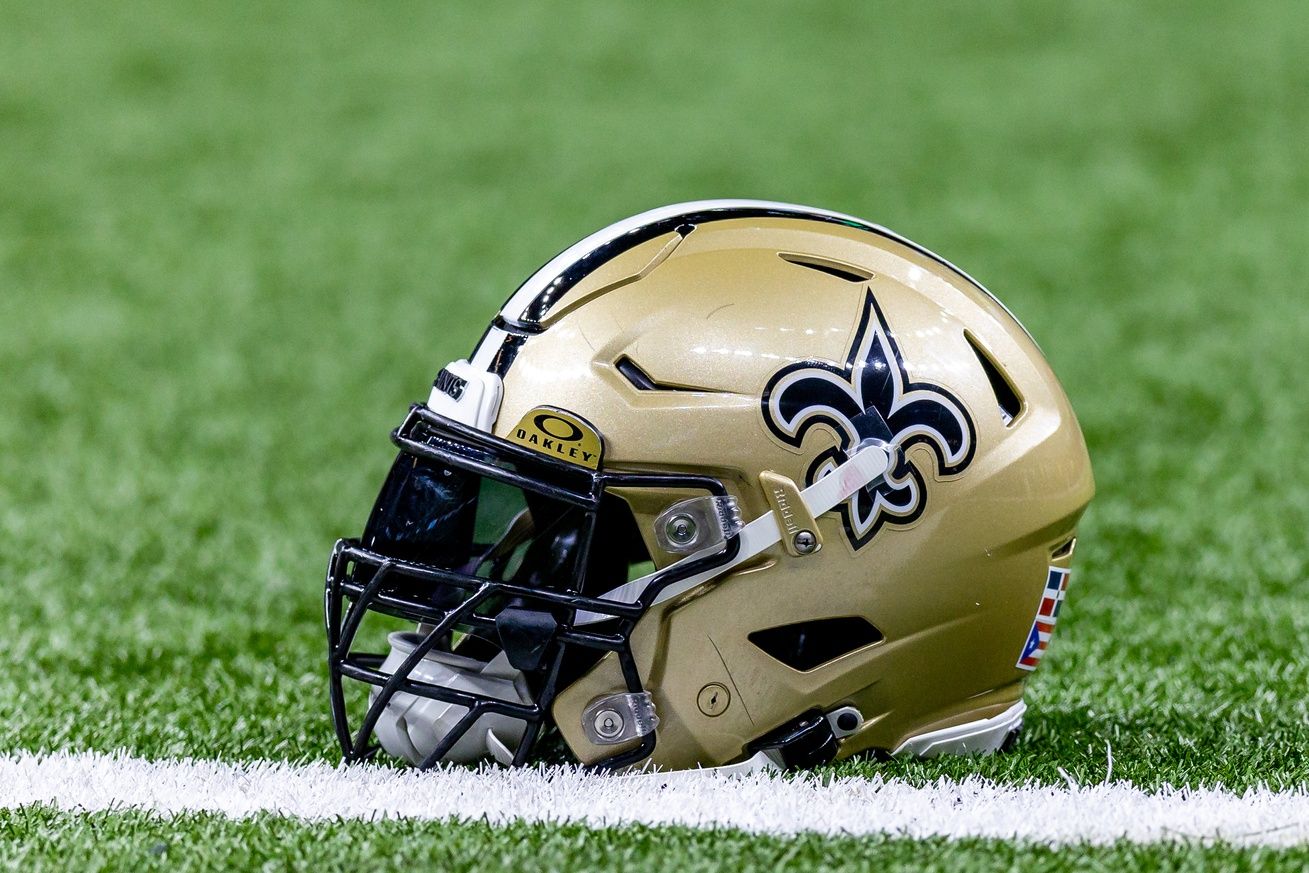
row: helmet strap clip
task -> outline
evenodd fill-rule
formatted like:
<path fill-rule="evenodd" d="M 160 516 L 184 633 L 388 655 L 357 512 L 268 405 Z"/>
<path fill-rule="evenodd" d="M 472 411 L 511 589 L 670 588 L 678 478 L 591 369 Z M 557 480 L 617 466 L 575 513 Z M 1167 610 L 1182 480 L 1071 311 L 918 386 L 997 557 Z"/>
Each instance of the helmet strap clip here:
<path fill-rule="evenodd" d="M 760 485 L 776 519 L 783 548 L 791 557 L 803 557 L 817 553 L 822 547 L 822 538 L 816 519 L 804 499 L 800 489 L 791 478 L 767 469 L 759 474 Z"/>

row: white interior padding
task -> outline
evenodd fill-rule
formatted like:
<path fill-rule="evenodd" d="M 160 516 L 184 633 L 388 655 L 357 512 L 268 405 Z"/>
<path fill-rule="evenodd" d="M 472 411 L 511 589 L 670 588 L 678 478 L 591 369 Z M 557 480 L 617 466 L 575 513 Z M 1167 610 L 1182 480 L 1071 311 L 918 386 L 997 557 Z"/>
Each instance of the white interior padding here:
<path fill-rule="evenodd" d="M 376 733 L 385 751 L 414 764 L 420 763 L 457 724 L 467 711 L 466 707 L 398 691 L 388 703 L 376 726 Z M 409 675 L 412 679 L 445 688 L 487 696 L 514 703 L 531 704 L 525 677 L 511 666 L 503 652 L 488 663 L 446 652 L 428 652 Z M 496 713 L 488 713 L 481 716 L 444 756 L 442 761 L 472 763 L 488 757 L 505 763 L 523 737 L 527 726 L 523 720 Z M 394 632 L 387 638 L 392 648 L 380 671 L 392 675 L 422 639 L 418 633 Z M 370 705 L 377 693 L 375 688 L 370 696 Z"/>

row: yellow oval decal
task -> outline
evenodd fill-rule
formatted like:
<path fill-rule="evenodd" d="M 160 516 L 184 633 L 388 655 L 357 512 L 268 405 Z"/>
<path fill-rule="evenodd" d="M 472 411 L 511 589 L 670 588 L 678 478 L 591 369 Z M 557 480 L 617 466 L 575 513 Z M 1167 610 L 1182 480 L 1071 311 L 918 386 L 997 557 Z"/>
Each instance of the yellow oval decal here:
<path fill-rule="evenodd" d="M 566 411 L 549 407 L 536 407 L 525 414 L 508 436 L 508 440 L 545 455 L 591 469 L 598 469 L 603 453 L 603 440 L 594 427 L 579 417 Z"/>

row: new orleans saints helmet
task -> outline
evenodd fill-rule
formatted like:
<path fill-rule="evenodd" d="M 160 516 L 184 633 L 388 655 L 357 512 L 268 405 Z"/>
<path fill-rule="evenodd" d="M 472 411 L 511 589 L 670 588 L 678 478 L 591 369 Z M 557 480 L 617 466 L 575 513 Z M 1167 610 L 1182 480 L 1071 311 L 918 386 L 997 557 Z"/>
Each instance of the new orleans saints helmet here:
<path fill-rule="evenodd" d="M 1035 342 L 1002 304 L 968 275 L 920 246 L 869 222 L 817 209 L 758 201 L 708 201 L 659 208 L 600 230 L 550 260 L 508 299 L 468 359 L 449 363 L 392 436 L 400 450 L 360 538 L 338 541 L 330 560 L 325 594 L 332 712 L 347 760 L 384 751 L 420 766 L 485 759 L 522 765 L 544 735 L 555 738 L 582 764 L 598 767 L 809 766 L 866 751 L 919 755 L 994 751 L 1014 737 L 1022 722 L 1024 681 L 1043 657 L 1065 593 L 1079 518 L 1094 493 L 1090 462 L 1073 410 Z M 380 621 L 391 631 L 378 652 L 362 651 L 365 627 Z"/>

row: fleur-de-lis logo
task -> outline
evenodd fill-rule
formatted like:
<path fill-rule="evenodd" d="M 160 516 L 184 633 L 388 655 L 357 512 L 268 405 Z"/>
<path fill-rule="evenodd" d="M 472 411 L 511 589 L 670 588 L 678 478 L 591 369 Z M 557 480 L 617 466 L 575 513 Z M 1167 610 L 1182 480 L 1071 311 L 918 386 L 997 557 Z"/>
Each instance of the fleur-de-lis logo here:
<path fill-rule="evenodd" d="M 884 479 L 860 491 L 838 507 L 849 543 L 856 549 L 865 546 L 885 524 L 906 525 L 920 517 L 926 506 L 925 473 L 907 459 L 906 450 L 919 443 L 931 447 L 939 476 L 959 475 L 972 460 L 975 448 L 975 428 L 962 403 L 944 388 L 928 383 L 910 381 L 899 348 L 870 289 L 867 295 L 852 345 L 843 366 L 821 361 L 802 361 L 786 366 L 771 377 L 762 395 L 763 418 L 771 432 L 788 445 L 800 448 L 807 433 L 817 425 L 829 426 L 839 443 L 817 455 L 806 473 L 810 485 L 848 459 L 849 453 L 862 441 L 873 437 L 899 448 Z"/>

